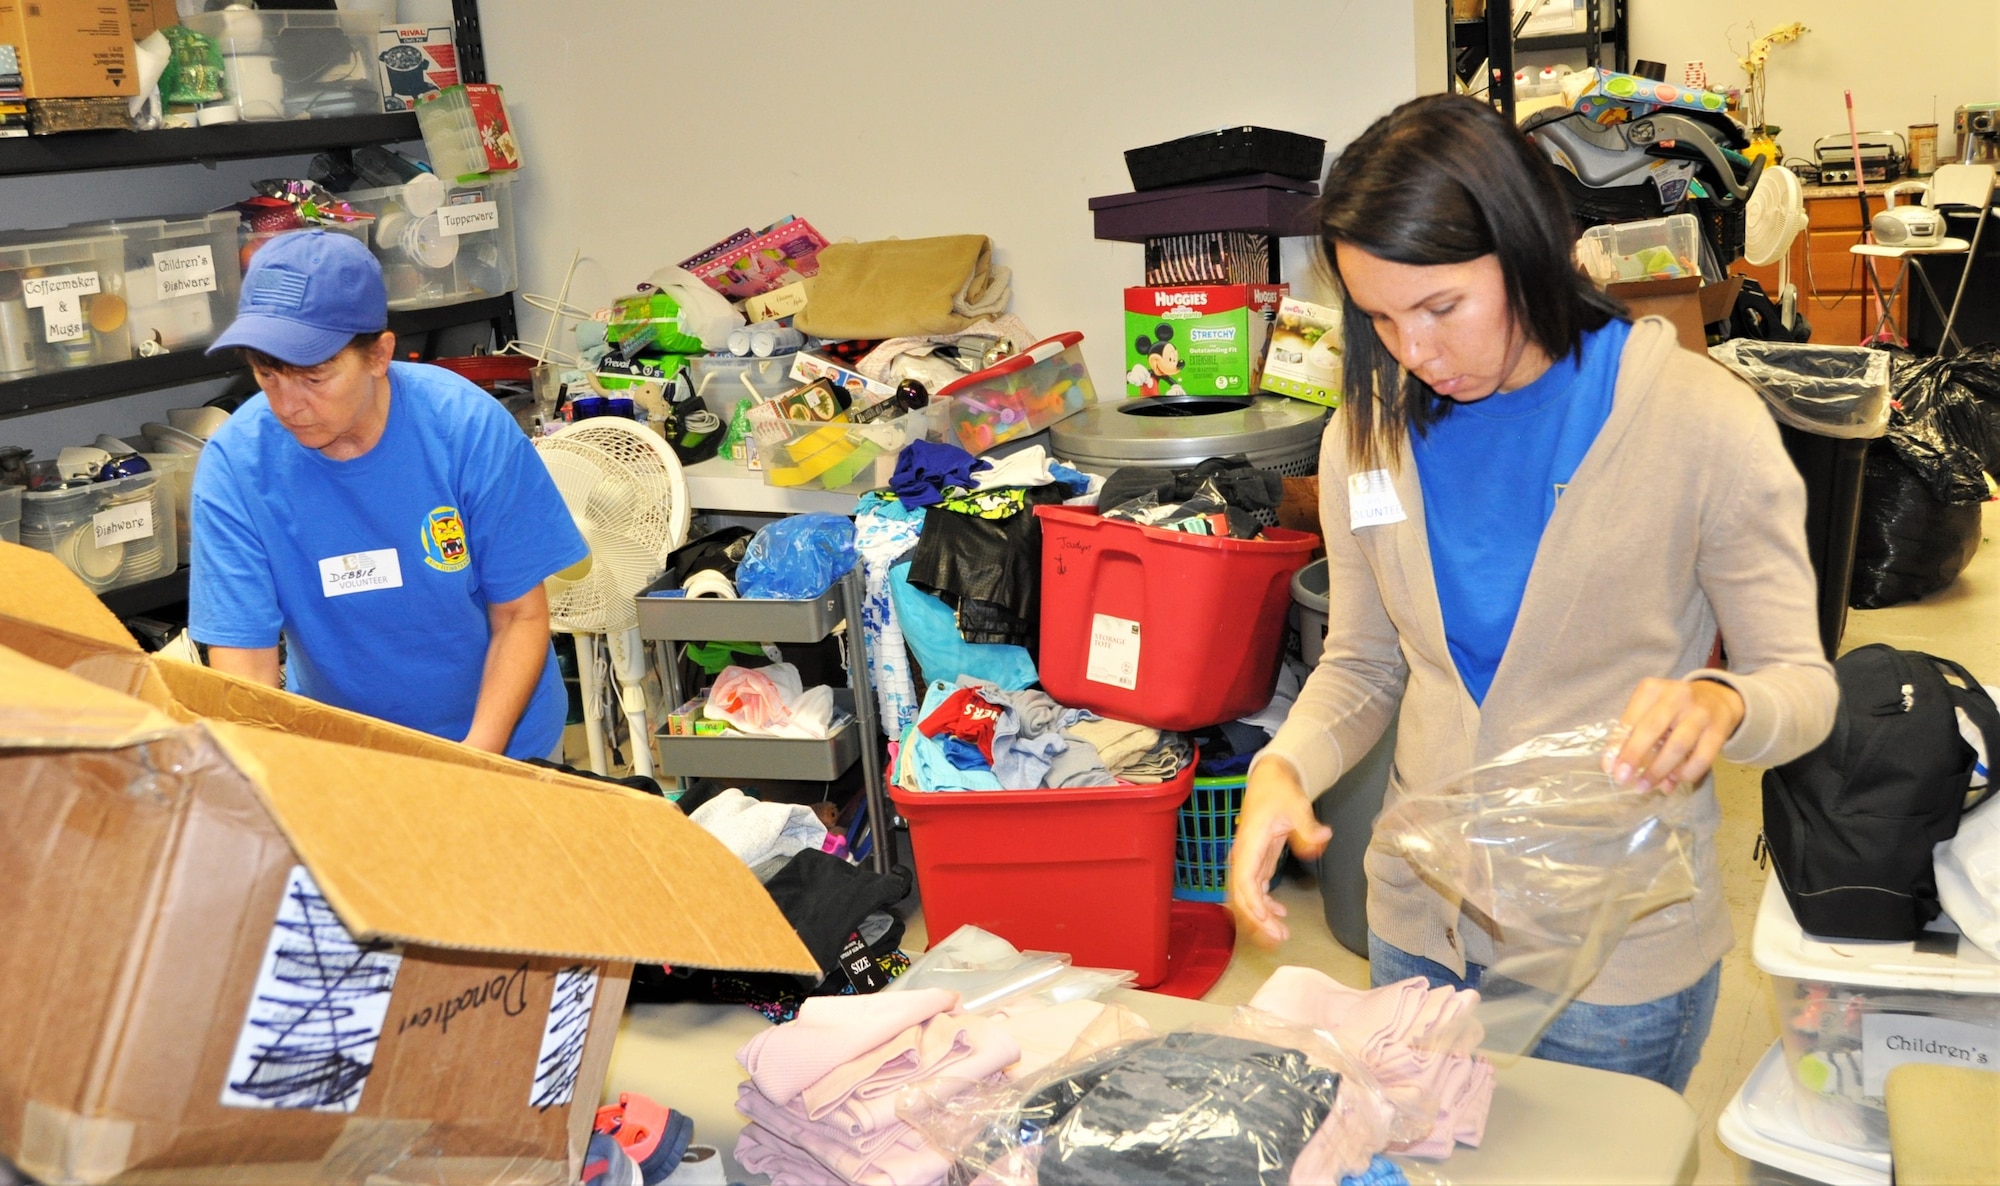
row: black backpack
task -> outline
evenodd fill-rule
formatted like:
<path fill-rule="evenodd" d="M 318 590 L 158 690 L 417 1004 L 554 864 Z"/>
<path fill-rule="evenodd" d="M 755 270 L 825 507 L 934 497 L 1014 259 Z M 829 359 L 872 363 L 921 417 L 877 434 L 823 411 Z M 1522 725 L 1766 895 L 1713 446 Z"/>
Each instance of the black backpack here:
<path fill-rule="evenodd" d="M 1833 731 L 1820 747 L 1763 775 L 1763 848 L 1768 850 L 1783 891 L 1802 929 L 1815 936 L 1838 939 L 1911 940 L 1941 912 L 1931 859 L 1934 845 L 1954 836 L 1964 810 L 1976 754 L 1961 734 L 1954 710 L 1961 707 L 1986 738 L 2000 739 L 2000 710 L 1961 664 L 1934 656 L 1873 643 L 1848 652 L 1834 663 L 1841 696 Z"/>

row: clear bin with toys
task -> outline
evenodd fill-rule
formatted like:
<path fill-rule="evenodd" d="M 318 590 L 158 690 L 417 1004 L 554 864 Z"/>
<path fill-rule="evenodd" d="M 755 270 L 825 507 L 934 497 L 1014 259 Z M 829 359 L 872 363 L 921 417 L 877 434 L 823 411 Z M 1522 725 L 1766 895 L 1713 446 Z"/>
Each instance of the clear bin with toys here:
<path fill-rule="evenodd" d="M 933 394 L 930 439 L 957 444 L 976 456 L 1005 442 L 1036 433 L 1096 402 L 1097 397 L 1079 347 L 1084 335 L 1071 331 L 1043 340 L 1022 353 L 952 383 Z"/>
<path fill-rule="evenodd" d="M 1589 276 L 1599 285 L 1623 282 L 1697 277 L 1700 273 L 1700 234 L 1693 214 L 1677 214 L 1663 218 L 1598 226 L 1588 229 L 1578 241 L 1577 258 Z"/>

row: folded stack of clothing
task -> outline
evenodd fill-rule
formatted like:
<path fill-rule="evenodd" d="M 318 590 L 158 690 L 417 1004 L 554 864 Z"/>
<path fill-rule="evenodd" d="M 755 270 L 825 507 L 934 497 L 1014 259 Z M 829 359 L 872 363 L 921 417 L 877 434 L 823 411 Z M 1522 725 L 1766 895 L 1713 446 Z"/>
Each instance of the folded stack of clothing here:
<path fill-rule="evenodd" d="M 1062 706 L 1039 689 L 1008 690 L 985 681 L 962 677 L 955 685 L 938 680 L 930 685 L 915 724 L 905 733 L 899 754 L 897 782 L 908 789 L 934 791 L 1101 787 L 1124 783 L 1159 783 L 1175 777 L 1192 759 L 1192 746 L 1184 737 Z"/>

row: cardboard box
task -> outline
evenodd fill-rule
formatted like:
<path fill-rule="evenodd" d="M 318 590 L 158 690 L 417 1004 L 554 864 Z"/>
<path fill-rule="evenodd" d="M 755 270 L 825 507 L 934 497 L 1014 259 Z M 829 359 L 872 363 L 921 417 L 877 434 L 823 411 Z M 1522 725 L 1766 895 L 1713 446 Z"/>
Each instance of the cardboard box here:
<path fill-rule="evenodd" d="M 1125 289 L 1126 393 L 1128 397 L 1174 394 L 1205 396 L 1245 396 L 1255 394 L 1269 328 L 1288 289 L 1283 285 L 1216 285 L 1208 286 L 1136 287 Z"/>
<path fill-rule="evenodd" d="M 1705 325 L 1729 318 L 1743 279 L 1733 276 L 1720 283 L 1704 284 L 1696 277 L 1612 283 L 1604 291 L 1624 302 L 1635 318 L 1653 315 L 1664 316 L 1674 324 L 1680 344 L 1687 349 L 1702 353 L 1707 350 Z"/>
<path fill-rule="evenodd" d="M 812 960 L 744 865 L 667 803 L 623 788 L 546 772 L 199 668 L 149 657 L 51 556 L 0 544 L 0 846 L 8 870 L 0 898 L 0 1049 L 0 1154 L 45 1182 L 200 1184 L 570 1183 L 576 1180 L 633 961 L 812 973 Z"/>
<path fill-rule="evenodd" d="M 175 0 L 127 0 L 132 37 L 135 42 L 143 40 L 159 29 L 180 24 Z"/>
<path fill-rule="evenodd" d="M 1332 407 L 1339 407 L 1342 372 L 1339 310 L 1288 297 L 1280 305 L 1272 331 L 1260 381 L 1260 389 Z"/>
<path fill-rule="evenodd" d="M 0 44 L 15 45 L 23 78 L 22 95 L 31 99 L 119 97 L 136 96 L 138 83 L 130 13 L 126 0 L 0 0 Z"/>
<path fill-rule="evenodd" d="M 413 111 L 420 97 L 460 83 L 460 76 L 453 28 L 449 25 L 428 26 L 417 24 L 381 28 L 377 34 L 376 59 L 385 112 Z"/>

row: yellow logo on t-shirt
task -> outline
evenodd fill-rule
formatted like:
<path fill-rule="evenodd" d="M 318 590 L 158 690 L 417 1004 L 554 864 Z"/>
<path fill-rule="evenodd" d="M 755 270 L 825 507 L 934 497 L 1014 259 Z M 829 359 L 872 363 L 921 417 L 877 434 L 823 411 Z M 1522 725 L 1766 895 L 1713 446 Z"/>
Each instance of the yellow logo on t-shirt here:
<path fill-rule="evenodd" d="M 449 506 L 439 506 L 428 513 L 422 534 L 425 561 L 430 567 L 443 572 L 458 572 L 470 563 L 465 529 L 457 508 Z"/>

